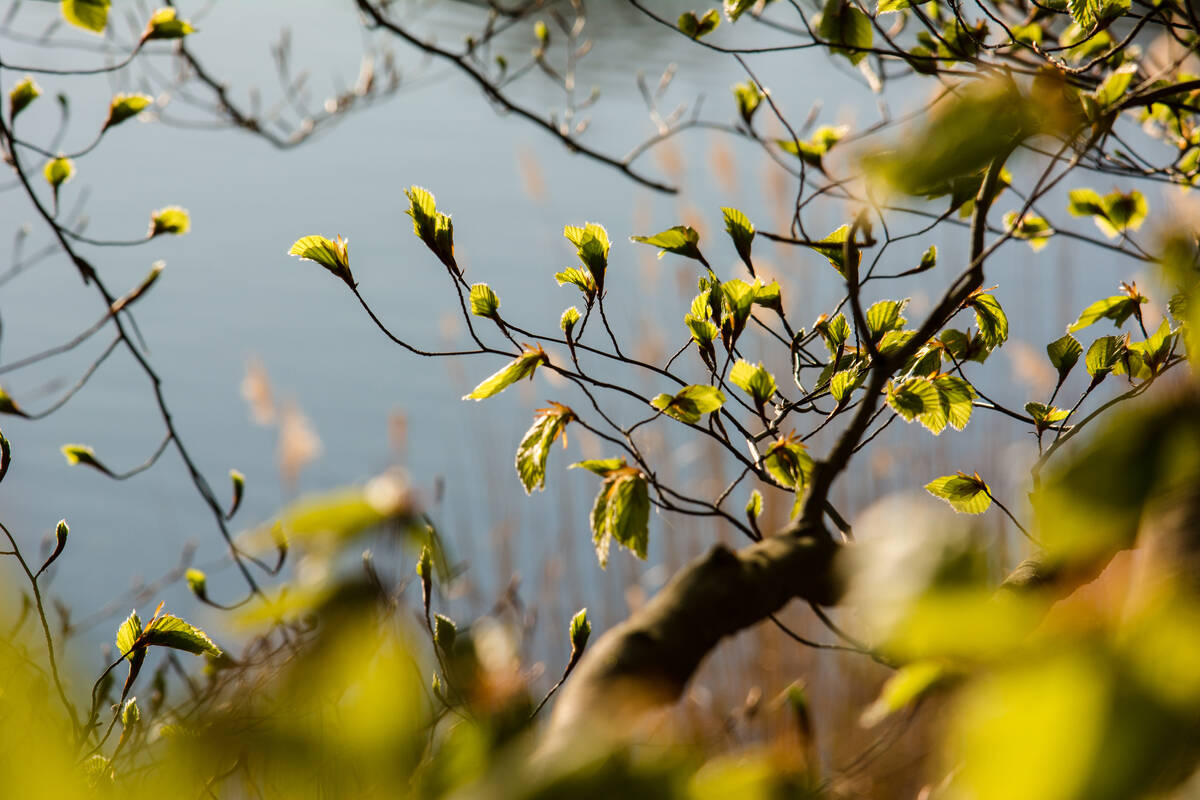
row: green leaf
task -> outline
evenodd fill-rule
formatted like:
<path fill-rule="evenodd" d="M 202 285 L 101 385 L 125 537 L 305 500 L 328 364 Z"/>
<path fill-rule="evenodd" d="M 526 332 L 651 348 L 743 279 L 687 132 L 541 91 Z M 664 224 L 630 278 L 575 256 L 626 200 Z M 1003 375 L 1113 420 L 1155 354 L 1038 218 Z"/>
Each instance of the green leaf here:
<path fill-rule="evenodd" d="M 564 237 L 576 247 L 578 257 L 591 275 L 593 286 L 600 290 L 604 288 L 604 280 L 611 243 L 604 227 L 597 223 L 586 222 L 584 226 L 564 226 Z"/>
<path fill-rule="evenodd" d="M 540 346 L 535 349 L 527 349 L 519 356 L 507 365 L 483 381 L 470 393 L 461 399 L 465 400 L 469 399 L 480 400 L 494 396 L 522 378 L 532 377 L 538 366 L 549 363 L 548 356 Z"/>
<path fill-rule="evenodd" d="M 46 180 L 55 191 L 63 184 L 72 179 L 75 173 L 75 167 L 71 160 L 60 155 L 60 156 L 49 161 L 44 166 L 43 173 Z"/>
<path fill-rule="evenodd" d="M 27 417 L 26 413 L 8 393 L 1 385 L 0 387 L 0 414 L 9 414 L 21 417 Z"/>
<path fill-rule="evenodd" d="M 849 338 L 851 332 L 849 324 L 843 314 L 840 313 L 830 320 L 824 314 L 814 323 L 814 327 L 822 337 L 831 355 L 836 355 Z"/>
<path fill-rule="evenodd" d="M 142 624 L 135 609 L 126 620 L 119 626 L 116 637 L 116 647 L 119 654 L 132 661 L 134 657 L 137 643 L 142 631 Z"/>
<path fill-rule="evenodd" d="M 737 105 L 739 113 L 747 127 L 751 126 L 752 117 L 764 98 L 757 84 L 753 80 L 743 83 L 735 84 L 732 88 Z"/>
<path fill-rule="evenodd" d="M 646 559 L 648 540 L 648 526 L 650 505 L 647 481 L 640 471 L 632 467 L 623 467 L 608 473 L 593 506 L 590 517 L 593 540 L 601 567 L 606 567 L 612 540 L 628 549 L 641 559 Z"/>
<path fill-rule="evenodd" d="M 581 461 L 570 465 L 568 469 L 582 468 L 604 477 L 617 470 L 624 468 L 627 465 L 623 457 L 615 457 L 604 459 L 590 459 Z"/>
<path fill-rule="evenodd" d="M 169 206 L 152 213 L 147 239 L 163 234 L 184 235 L 190 230 L 190 216 L 186 210 L 178 206 Z"/>
<path fill-rule="evenodd" d="M 1095 27 L 1101 22 L 1114 19 L 1120 16 L 1130 8 L 1130 0 L 1066 0 L 1066 6 L 1072 18 L 1084 31 L 1089 31 Z"/>
<path fill-rule="evenodd" d="M 111 471 L 97 458 L 92 447 L 78 444 L 68 444 L 61 447 L 61 451 L 66 459 L 68 465 L 83 465 L 92 467 L 107 475 L 112 475 Z"/>
<path fill-rule="evenodd" d="M 573 267 L 566 269 L 555 274 L 555 278 L 559 286 L 571 284 L 582 290 L 589 307 L 597 292 L 597 286 L 593 277 L 590 273 L 582 269 Z"/>
<path fill-rule="evenodd" d="M 716 29 L 720 23 L 720 14 L 714 9 L 710 9 L 700 17 L 690 11 L 682 12 L 677 21 L 677 27 L 683 33 L 693 39 L 699 39 Z"/>
<path fill-rule="evenodd" d="M 931 494 L 948 502 L 958 513 L 981 514 L 989 508 L 992 502 L 989 488 L 977 474 L 969 475 L 959 472 L 954 475 L 942 476 L 928 483 L 924 488 Z"/>
<path fill-rule="evenodd" d="M 860 719 L 861 724 L 866 727 L 872 727 L 893 714 L 911 706 L 933 689 L 944 684 L 952 673 L 943 662 L 926 660 L 909 663 L 902 666 L 886 680 L 880 691 L 879 697 L 864 711 Z"/>
<path fill-rule="evenodd" d="M 583 608 L 572 617 L 569 626 L 569 639 L 571 643 L 573 660 L 584 651 L 591 634 L 591 624 L 588 617 L 587 609 Z"/>
<path fill-rule="evenodd" d="M 697 424 L 704 415 L 718 410 L 725 402 L 725 395 L 714 387 L 706 385 L 691 385 L 684 388 L 674 395 L 660 394 L 650 401 L 651 405 L 665 414 L 687 424 Z"/>
<path fill-rule="evenodd" d="M 123 705 L 120 716 L 122 728 L 127 731 L 137 726 L 141 721 L 141 713 L 140 708 L 137 703 L 136 697 L 132 697 Z"/>
<path fill-rule="evenodd" d="M 1114 191 L 1102 197 L 1094 190 L 1085 188 L 1070 191 L 1068 210 L 1073 216 L 1091 216 L 1102 232 L 1109 238 L 1115 238 L 1128 230 L 1138 230 L 1148 215 L 1148 205 L 1143 194 L 1136 190 L 1125 193 Z"/>
<path fill-rule="evenodd" d="M 936 245 L 931 245 L 923 254 L 917 268 L 918 271 L 926 271 L 935 267 L 937 260 L 937 249 Z"/>
<path fill-rule="evenodd" d="M 975 389 L 965 380 L 956 376 L 945 374 L 936 376 L 933 380 L 934 386 L 938 390 L 943 412 L 950 426 L 959 431 L 963 430 L 970 420 L 974 407 Z"/>
<path fill-rule="evenodd" d="M 1077 362 L 1083 351 L 1080 343 L 1071 334 L 1067 334 L 1047 345 L 1046 349 L 1049 360 L 1058 372 L 1058 382 L 1061 384 Z"/>
<path fill-rule="evenodd" d="M 854 389 L 861 385 L 865 377 L 865 373 L 861 373 L 857 367 L 854 367 L 834 373 L 829 382 L 829 392 L 840 408 L 850 396 Z"/>
<path fill-rule="evenodd" d="M 817 25 L 817 34 L 824 40 L 832 44 L 831 51 L 845 56 L 855 66 L 866 57 L 865 48 L 871 48 L 873 41 L 873 29 L 868 16 L 847 0 L 826 0 L 823 10 Z"/>
<path fill-rule="evenodd" d="M 886 332 L 901 330 L 908 321 L 901 315 L 908 302 L 907 298 L 901 301 L 885 300 L 876 302 L 868 310 L 866 314 L 866 322 L 871 341 L 878 341 Z"/>
<path fill-rule="evenodd" d="M 198 569 L 190 568 L 185 572 L 185 581 L 190 591 L 198 598 L 203 601 L 207 599 L 207 578 L 206 573 Z"/>
<path fill-rule="evenodd" d="M 685 318 L 685 323 L 692 335 L 693 340 L 699 345 L 703 346 L 711 343 L 719 335 L 720 331 L 712 321 L 706 318 L 699 318 L 688 314 Z"/>
<path fill-rule="evenodd" d="M 40 87 L 36 84 L 31 76 L 27 76 L 22 80 L 14 85 L 9 94 L 10 106 L 10 123 L 23 110 L 38 97 L 43 93 Z"/>
<path fill-rule="evenodd" d="M 536 410 L 533 424 L 523 437 L 517 449 L 515 462 L 517 473 L 527 494 L 531 494 L 534 488 L 544 489 L 546 463 L 551 445 L 562 433 L 564 448 L 566 444 L 565 426 L 576 418 L 572 410 L 566 406 L 552 402 L 550 407 Z"/>
<path fill-rule="evenodd" d="M 722 207 L 726 230 L 731 239 L 740 258 L 749 266 L 751 253 L 751 247 L 756 231 L 754 226 L 743 212 L 735 208 L 729 207 Z"/>
<path fill-rule="evenodd" d="M 823 156 L 850 131 L 848 126 L 822 126 L 817 128 L 812 137 L 806 141 L 799 141 L 792 139 L 777 139 L 776 143 L 783 151 L 799 158 L 811 166 L 821 169 Z"/>
<path fill-rule="evenodd" d="M 776 391 L 776 382 L 774 376 L 760 363 L 755 366 L 740 358 L 729 373 L 729 381 L 751 396 L 760 413 Z"/>
<path fill-rule="evenodd" d="M 1034 420 L 1037 432 L 1040 434 L 1054 423 L 1059 422 L 1066 419 L 1070 412 L 1069 411 L 1037 402 L 1027 402 L 1024 407 L 1027 412 Z"/>
<path fill-rule="evenodd" d="M 977 292 L 966 301 L 965 305 L 973 309 L 975 313 L 976 323 L 981 337 L 986 346 L 990 349 L 995 349 L 1001 345 L 1007 340 L 1009 331 L 1009 324 L 1007 316 L 994 296 L 985 293 Z"/>
<path fill-rule="evenodd" d="M 751 493 L 750 497 L 744 509 L 748 515 L 755 519 L 761 515 L 763 508 L 763 497 L 761 493 L 758 489 L 754 489 Z"/>
<path fill-rule="evenodd" d="M 723 8 L 725 15 L 730 22 L 736 22 L 743 13 L 754 6 L 756 0 L 724 0 L 723 4 Z"/>
<path fill-rule="evenodd" d="M 445 654 L 450 654 L 453 650 L 454 645 L 457 639 L 457 625 L 448 617 L 441 614 L 436 614 L 434 621 L 434 640 L 440 650 Z"/>
<path fill-rule="evenodd" d="M 298 239 L 290 248 L 287 254 L 301 259 L 318 263 L 345 282 L 352 288 L 356 287 L 349 265 L 348 242 L 338 234 L 335 241 L 319 235 L 310 235 Z"/>
<path fill-rule="evenodd" d="M 144 646 L 159 646 L 200 655 L 206 654 L 214 656 L 222 655 L 221 649 L 217 647 L 204 631 L 173 615 L 167 614 L 156 617 L 148 624 L 138 639 Z"/>
<path fill-rule="evenodd" d="M 1068 333 L 1073 333 L 1089 326 L 1103 319 L 1111 319 L 1118 328 L 1138 311 L 1140 304 L 1146 302 L 1147 298 L 1141 296 L 1131 297 L 1124 295 L 1116 295 L 1097 301 L 1086 308 L 1081 312 L 1077 320 L 1068 327 Z"/>
<path fill-rule="evenodd" d="M 560 328 L 568 340 L 571 338 L 574 327 L 579 321 L 581 317 L 580 313 L 576 307 L 571 306 L 564 311 L 560 318 Z"/>
<path fill-rule="evenodd" d="M 108 115 L 102 129 L 104 131 L 134 117 L 155 102 L 153 97 L 143 94 L 129 94 L 119 93 L 112 98 Z"/>
<path fill-rule="evenodd" d="M 931 423 L 943 414 L 941 395 L 933 381 L 927 378 L 911 378 L 898 385 L 889 386 L 886 400 L 889 406 L 908 422 L 919 419 L 924 423 Z"/>
<path fill-rule="evenodd" d="M 637 243 L 647 244 L 660 249 L 657 255 L 660 259 L 668 252 L 697 260 L 702 260 L 702 256 L 698 247 L 699 233 L 689 226 L 675 226 L 652 236 L 631 236 L 630 240 Z"/>
<path fill-rule="evenodd" d="M 720 293 L 722 300 L 723 317 L 721 327 L 721 333 L 727 346 L 732 347 L 744 329 L 761 285 L 757 280 L 753 285 L 739 279 L 731 279 L 720 284 Z"/>
<path fill-rule="evenodd" d="M 1175 335 L 1166 319 L 1163 319 L 1157 331 L 1143 342 L 1136 343 L 1129 345 L 1129 350 L 1139 355 L 1147 369 L 1148 374 L 1142 375 L 1135 375 L 1135 377 L 1149 377 L 1157 374 L 1166 363 L 1171 353 L 1174 343 Z"/>
<path fill-rule="evenodd" d="M 494 291 L 485 283 L 476 283 L 471 286 L 469 298 L 471 313 L 477 316 L 488 318 L 493 318 L 497 317 L 500 300 Z"/>
<path fill-rule="evenodd" d="M 64 18 L 73 25 L 95 33 L 103 33 L 106 27 L 111 0 L 62 0 L 60 7 Z"/>
<path fill-rule="evenodd" d="M 437 211 L 435 196 L 426 189 L 413 185 L 405 192 L 410 201 L 410 207 L 406 212 L 413 220 L 415 234 L 448 269 L 455 273 L 460 272 L 454 258 L 453 225 L 451 216 Z"/>
<path fill-rule="evenodd" d="M 841 226 L 822 239 L 807 246 L 825 256 L 842 277 L 846 278 L 845 246 L 850 230 L 849 224 Z M 861 255 L 857 246 L 852 244 L 850 248 L 850 256 L 853 267 L 857 269 L 861 259 Z"/>
<path fill-rule="evenodd" d="M 143 41 L 179 39 L 195 32 L 195 28 L 191 25 L 189 21 L 178 18 L 176 9 L 172 7 L 164 7 L 153 13 L 142 36 Z"/>
<path fill-rule="evenodd" d="M 1115 336 L 1105 336 L 1098 339 L 1089 347 L 1085 360 L 1085 365 L 1089 373 L 1093 378 L 1093 384 L 1097 383 L 1110 373 L 1118 368 L 1125 353 L 1126 347 L 1122 338 Z"/>
<path fill-rule="evenodd" d="M 940 335 L 940 342 L 949 356 L 960 363 L 972 360 L 981 363 L 986 362 L 990 350 L 978 333 L 972 335 L 968 332 L 959 331 L 955 329 L 945 329 Z"/>
<path fill-rule="evenodd" d="M 1138 69 L 1138 64 L 1135 62 L 1122 65 L 1110 73 L 1103 81 L 1092 96 L 1100 109 L 1106 109 L 1118 103 L 1123 97 Z"/>
<path fill-rule="evenodd" d="M 239 471 L 235 469 L 231 469 L 229 473 L 232 486 L 232 502 L 229 510 L 225 515 L 225 519 L 230 519 L 235 515 L 241 504 L 244 497 L 245 489 L 245 476 Z"/>
<path fill-rule="evenodd" d="M 876 15 L 898 12 L 912 6 L 912 0 L 878 0 Z"/>
<path fill-rule="evenodd" d="M 814 463 L 804 444 L 792 434 L 788 434 L 770 445 L 764 454 L 762 462 L 764 468 L 773 479 L 784 488 L 799 491 L 806 485 L 811 477 Z"/>
<path fill-rule="evenodd" d="M 1027 241 L 1034 252 L 1040 251 L 1047 244 L 1054 231 L 1045 219 L 1030 212 L 1025 213 L 1018 221 L 1017 212 L 1013 211 L 1005 214 L 1003 221 L 1004 226 L 1013 231 L 1013 237 Z"/>

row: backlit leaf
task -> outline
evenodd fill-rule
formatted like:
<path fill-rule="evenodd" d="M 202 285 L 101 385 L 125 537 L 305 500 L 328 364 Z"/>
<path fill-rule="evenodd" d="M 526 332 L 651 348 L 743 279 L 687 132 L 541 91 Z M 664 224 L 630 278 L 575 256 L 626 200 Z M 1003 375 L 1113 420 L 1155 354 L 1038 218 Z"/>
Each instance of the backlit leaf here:
<path fill-rule="evenodd" d="M 516 452 L 515 466 L 522 484 L 528 495 L 535 488 L 544 489 L 545 472 L 547 459 L 551 446 L 561 434 L 566 445 L 565 426 L 576 418 L 571 408 L 552 402 L 550 407 L 537 410 L 533 424 L 523 437 Z"/>
<path fill-rule="evenodd" d="M 178 206 L 169 206 L 152 213 L 147 239 L 163 234 L 170 234 L 179 235 L 186 234 L 190 229 L 190 216 L 186 210 Z"/>
<path fill-rule="evenodd" d="M 471 313 L 477 316 L 488 318 L 496 318 L 500 302 L 498 295 L 485 283 L 477 283 L 471 286 L 469 298 Z"/>
<path fill-rule="evenodd" d="M 496 395 L 517 381 L 527 377 L 531 378 L 538 366 L 549 363 L 549 358 L 540 346 L 535 349 L 527 349 L 519 356 L 504 367 L 483 381 L 470 393 L 461 399 L 482 400 Z"/>
<path fill-rule="evenodd" d="M 981 514 L 991 506 L 990 490 L 978 475 L 969 475 L 959 472 L 954 475 L 942 476 L 928 483 L 924 488 L 931 494 L 948 502 L 957 512 L 971 514 Z"/>
<path fill-rule="evenodd" d="M 699 235 L 691 226 L 675 226 L 652 236 L 631 236 L 630 240 L 637 243 L 641 243 L 660 248 L 658 255 L 660 259 L 668 252 L 698 260 L 702 258 L 698 245 Z"/>
<path fill-rule="evenodd" d="M 164 614 L 153 619 L 145 628 L 140 638 L 140 643 L 149 646 L 159 646 L 191 653 L 197 655 L 205 655 L 219 656 L 223 653 L 204 631 L 177 617 L 169 614 Z"/>
<path fill-rule="evenodd" d="M 95 33 L 103 33 L 106 27 L 111 0 L 62 0 L 60 5 L 63 16 L 71 24 Z"/>
<path fill-rule="evenodd" d="M 196 31 L 189 21 L 178 18 L 176 9 L 172 7 L 163 7 L 153 13 L 142 36 L 143 40 L 159 40 L 180 39 Z"/>
<path fill-rule="evenodd" d="M 41 88 L 36 84 L 31 76 L 27 76 L 12 87 L 9 93 L 10 109 L 10 123 L 23 110 L 38 97 L 42 94 Z"/>
<path fill-rule="evenodd" d="M 143 94 L 129 94 L 119 93 L 113 97 L 109 107 L 109 112 L 102 130 L 106 130 L 134 117 L 150 106 L 154 101 L 153 97 Z"/>
<path fill-rule="evenodd" d="M 349 264 L 348 241 L 338 235 L 334 241 L 319 235 L 309 235 L 297 240 L 288 251 L 288 255 L 296 256 L 303 260 L 311 261 L 319 264 L 341 279 L 354 289 L 355 285 Z"/>
<path fill-rule="evenodd" d="M 660 394 L 651 400 L 651 405 L 671 417 L 688 424 L 697 424 L 704 415 L 718 410 L 725 402 L 725 395 L 717 388 L 707 385 L 692 385 L 684 388 L 674 395 Z"/>

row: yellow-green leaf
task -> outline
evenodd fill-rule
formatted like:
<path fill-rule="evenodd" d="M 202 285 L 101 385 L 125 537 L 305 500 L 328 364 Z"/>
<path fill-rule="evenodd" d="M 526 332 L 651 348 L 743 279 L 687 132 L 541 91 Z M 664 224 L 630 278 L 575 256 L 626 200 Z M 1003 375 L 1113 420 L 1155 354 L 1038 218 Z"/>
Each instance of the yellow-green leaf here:
<path fill-rule="evenodd" d="M 549 363 L 549 358 L 540 346 L 535 349 L 527 349 L 519 356 L 504 367 L 480 383 L 472 392 L 462 398 L 464 400 L 471 399 L 480 400 L 492 397 L 522 378 L 532 377 L 538 366 Z"/>

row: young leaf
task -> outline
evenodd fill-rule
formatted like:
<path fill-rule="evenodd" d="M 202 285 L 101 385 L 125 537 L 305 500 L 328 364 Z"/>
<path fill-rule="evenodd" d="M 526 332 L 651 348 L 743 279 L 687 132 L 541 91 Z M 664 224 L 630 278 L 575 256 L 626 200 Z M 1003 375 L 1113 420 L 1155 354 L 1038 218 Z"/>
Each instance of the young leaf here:
<path fill-rule="evenodd" d="M 754 365 L 740 358 L 730 371 L 729 381 L 752 397 L 756 407 L 761 413 L 776 391 L 776 382 L 773 376 L 761 363 Z"/>
<path fill-rule="evenodd" d="M 839 371 L 833 374 L 829 382 L 829 393 L 835 400 L 840 408 L 850 396 L 855 388 L 861 385 L 865 377 L 865 373 L 861 373 L 857 366 Z"/>
<path fill-rule="evenodd" d="M 725 395 L 714 387 L 706 385 L 691 385 L 684 388 L 674 395 L 660 394 L 650 401 L 651 405 L 665 414 L 687 424 L 697 424 L 704 415 L 718 410 L 725 402 Z"/>
<path fill-rule="evenodd" d="M 954 375 L 943 374 L 933 378 L 934 387 L 938 390 L 943 412 L 950 426 L 959 431 L 963 430 L 970 420 L 974 407 L 975 389 L 965 380 Z"/>
<path fill-rule="evenodd" d="M 116 639 L 116 649 L 124 657 L 132 661 L 134 657 L 137 643 L 142 631 L 142 624 L 136 610 L 133 610 L 128 618 L 118 628 Z"/>
<path fill-rule="evenodd" d="M 724 0 L 723 5 L 723 9 L 726 16 L 731 23 L 736 22 L 743 13 L 754 6 L 756 0 Z"/>
<path fill-rule="evenodd" d="M 732 88 L 740 116 L 749 128 L 753 117 L 764 97 L 757 84 L 753 80 L 743 83 L 735 84 Z"/>
<path fill-rule="evenodd" d="M 0 414 L 9 414 L 26 418 L 27 414 L 7 392 L 1 385 L 0 387 Z"/>
<path fill-rule="evenodd" d="M 1092 96 L 1100 110 L 1105 110 L 1114 105 L 1122 99 L 1138 69 L 1138 64 L 1134 62 L 1124 64 L 1113 71 L 1107 76 L 1096 90 Z"/>
<path fill-rule="evenodd" d="M 763 508 L 763 497 L 761 493 L 758 489 L 753 489 L 745 508 L 746 514 L 755 519 L 761 515 Z"/>
<path fill-rule="evenodd" d="M 560 327 L 567 339 L 571 339 L 573 330 L 575 326 L 579 321 L 581 317 L 580 313 L 576 307 L 572 306 L 564 311 L 560 318 Z"/>
<path fill-rule="evenodd" d="M 71 24 L 94 33 L 103 33 L 106 27 L 111 0 L 62 0 L 60 5 L 63 16 Z"/>
<path fill-rule="evenodd" d="M 822 337 L 831 355 L 836 355 L 846 343 L 851 333 L 849 324 L 841 312 L 830 321 L 823 313 L 812 326 Z"/>
<path fill-rule="evenodd" d="M 845 246 L 850 230 L 850 225 L 842 225 L 822 239 L 807 246 L 825 256 L 842 277 L 846 277 Z M 861 260 L 861 255 L 857 246 L 852 243 L 850 250 L 851 263 L 856 270 Z"/>
<path fill-rule="evenodd" d="M 1100 382 L 1105 376 L 1118 368 L 1125 353 L 1126 346 L 1122 338 L 1115 336 L 1105 336 L 1098 339 L 1089 347 L 1085 360 L 1085 365 L 1093 380 L 1093 385 Z"/>
<path fill-rule="evenodd" d="M 916 270 L 922 272 L 934 268 L 937 262 L 937 249 L 936 245 L 932 245 L 924 252 Z"/>
<path fill-rule="evenodd" d="M 154 618 L 146 627 L 139 638 L 139 643 L 145 646 L 159 646 L 191 653 L 197 655 L 222 656 L 222 651 L 209 637 L 204 631 L 173 615 L 165 614 Z"/>
<path fill-rule="evenodd" d="M 137 703 L 136 697 L 130 697 L 122 708 L 120 717 L 123 730 L 128 731 L 137 726 L 141 721 L 141 713 L 140 708 Z"/>
<path fill-rule="evenodd" d="M 758 286 L 756 282 L 755 289 L 754 304 L 774 310 L 778 313 L 782 313 L 781 290 L 777 280 L 766 285 Z"/>
<path fill-rule="evenodd" d="M 196 597 L 202 601 L 207 601 L 207 576 L 203 571 L 193 568 L 189 568 L 185 574 L 185 580 L 189 589 Z"/>
<path fill-rule="evenodd" d="M 75 173 L 75 168 L 72 161 L 60 155 L 60 156 L 49 161 L 44 166 L 43 173 L 46 180 L 56 192 L 60 186 L 73 178 Z"/>
<path fill-rule="evenodd" d="M 734 244 L 736 252 L 749 269 L 751 267 L 751 246 L 756 232 L 754 226 L 743 212 L 735 208 L 729 207 L 722 207 L 727 232 Z"/>
<path fill-rule="evenodd" d="M 873 42 L 873 30 L 870 18 L 848 0 L 826 0 L 817 27 L 817 33 L 820 38 L 833 45 L 831 51 L 845 56 L 855 66 L 865 58 Z"/>
<path fill-rule="evenodd" d="M 540 346 L 535 349 L 527 349 L 519 356 L 507 365 L 482 382 L 470 393 L 461 399 L 465 400 L 470 399 L 480 400 L 492 397 L 522 378 L 532 377 L 537 367 L 543 364 L 549 364 L 549 358 Z"/>
<path fill-rule="evenodd" d="M 605 459 L 591 459 L 578 462 L 570 465 L 568 469 L 582 468 L 604 477 L 617 470 L 624 468 L 626 465 L 624 458 L 618 457 Z"/>
<path fill-rule="evenodd" d="M 912 0 L 879 0 L 876 11 L 877 16 L 881 14 L 897 12 L 912 6 Z"/>
<path fill-rule="evenodd" d="M 119 93 L 112 98 L 109 108 L 109 112 L 101 131 L 105 131 L 135 116 L 151 105 L 154 101 L 153 97 L 143 94 L 129 94 Z"/>
<path fill-rule="evenodd" d="M 555 274 L 555 278 L 559 286 L 570 284 L 575 286 L 581 290 L 589 307 L 593 301 L 598 289 L 596 282 L 590 273 L 580 268 L 568 268 Z"/>
<path fill-rule="evenodd" d="M 14 85 L 9 94 L 10 108 L 10 122 L 15 120 L 16 116 L 38 97 L 42 94 L 40 87 L 35 83 L 32 77 L 27 75 L 24 79 Z"/>
<path fill-rule="evenodd" d="M 186 234 L 190 229 L 190 217 L 187 211 L 178 206 L 169 206 L 152 213 L 147 239 L 163 234 L 170 234 L 179 235 Z"/>
<path fill-rule="evenodd" d="M 942 476 L 928 483 L 924 488 L 931 494 L 946 501 L 959 513 L 980 514 L 987 510 L 991 504 L 990 490 L 978 474 L 970 475 L 959 472 L 954 475 Z"/>
<path fill-rule="evenodd" d="M 1037 402 L 1027 402 L 1024 407 L 1027 412 L 1034 420 L 1037 433 L 1040 434 L 1054 423 L 1059 422 L 1067 418 L 1069 411 Z"/>
<path fill-rule="evenodd" d="M 1090 305 L 1081 312 L 1077 320 L 1068 327 L 1068 333 L 1073 333 L 1091 325 L 1103 319 L 1111 319 L 1119 329 L 1129 318 L 1139 312 L 1141 304 L 1148 301 L 1144 296 L 1115 295 L 1096 302 Z"/>
<path fill-rule="evenodd" d="M 887 332 L 901 330 L 908 321 L 901 315 L 908 302 L 908 299 L 900 301 L 888 300 L 878 301 L 869 308 L 866 314 L 866 321 L 869 335 L 873 341 L 877 341 Z"/>
<path fill-rule="evenodd" d="M 450 216 L 437 211 L 435 196 L 427 190 L 414 185 L 405 192 L 410 201 L 410 207 L 406 212 L 413 220 L 415 234 L 447 268 L 456 274 L 460 272 L 454 257 L 453 224 Z"/>
<path fill-rule="evenodd" d="M 778 484 L 788 489 L 799 491 L 807 484 L 813 469 L 814 463 L 805 446 L 794 434 L 789 433 L 769 446 L 763 456 L 763 467 Z"/>
<path fill-rule="evenodd" d="M 107 475 L 113 474 L 104 464 L 98 460 L 92 447 L 86 445 L 72 444 L 63 445 L 61 450 L 69 466 L 83 465 L 92 467 Z"/>
<path fill-rule="evenodd" d="M 469 298 L 471 313 L 477 316 L 496 319 L 500 302 L 495 292 L 485 283 L 476 283 L 471 286 Z"/>
<path fill-rule="evenodd" d="M 587 609 L 583 608 L 572 617 L 569 626 L 569 637 L 572 649 L 572 659 L 576 658 L 585 649 L 591 633 L 591 624 L 588 617 Z"/>
<path fill-rule="evenodd" d="M 356 287 L 349 265 L 348 242 L 339 235 L 332 241 L 320 235 L 309 235 L 297 240 L 288 251 L 288 255 L 296 256 L 303 260 L 311 261 L 319 264 L 344 281 L 352 288 Z"/>
<path fill-rule="evenodd" d="M 1009 327 L 1007 316 L 994 296 L 978 290 L 968 298 L 965 305 L 973 309 L 981 338 L 989 349 L 996 349 L 1008 339 Z"/>
<path fill-rule="evenodd" d="M 457 639 L 457 625 L 448 617 L 441 614 L 435 615 L 434 634 L 434 640 L 440 650 L 445 654 L 450 654 Z"/>
<path fill-rule="evenodd" d="M 677 20 L 677 28 L 683 33 L 693 39 L 699 39 L 716 29 L 720 23 L 720 15 L 715 9 L 711 9 L 699 17 L 692 11 L 684 11 Z"/>
<path fill-rule="evenodd" d="M 564 237 L 576 247 L 577 255 L 592 277 L 593 292 L 603 290 L 608 258 L 611 244 L 607 232 L 603 226 L 597 223 L 586 222 L 584 226 L 564 226 Z"/>
<path fill-rule="evenodd" d="M 594 503 L 590 518 L 593 539 L 601 567 L 606 567 L 611 541 L 616 541 L 644 560 L 647 554 L 650 501 L 647 481 L 640 471 L 633 467 L 624 467 L 608 473 Z"/>
<path fill-rule="evenodd" d="M 1005 214 L 1003 221 L 1004 226 L 1012 231 L 1015 238 L 1027 241 L 1034 252 L 1040 251 L 1048 243 L 1049 237 L 1053 235 L 1054 231 L 1045 219 L 1030 212 L 1025 213 L 1018 221 L 1017 212 L 1013 211 Z"/>
<path fill-rule="evenodd" d="M 533 424 L 523 437 L 517 449 L 515 465 L 520 480 L 528 495 L 536 488 L 544 489 L 546 463 L 551 445 L 562 433 L 564 449 L 566 445 L 565 426 L 576 418 L 572 410 L 564 405 L 552 402 L 550 407 L 536 410 Z"/>
<path fill-rule="evenodd" d="M 1139 230 L 1148 213 L 1148 205 L 1143 194 L 1136 190 L 1125 193 L 1114 191 L 1102 197 L 1092 189 L 1077 189 L 1069 192 L 1069 200 L 1068 211 L 1075 216 L 1091 216 L 1102 232 L 1109 238 L 1115 238 L 1127 230 Z"/>
<path fill-rule="evenodd" d="M 232 486 L 232 499 L 230 507 L 228 511 L 225 515 L 226 520 L 232 519 L 241 505 L 245 491 L 245 476 L 239 471 L 235 469 L 231 469 L 229 473 Z"/>
<path fill-rule="evenodd" d="M 675 226 L 652 236 L 631 236 L 630 240 L 637 243 L 642 243 L 661 248 L 657 254 L 660 259 L 668 252 L 697 260 L 704 260 L 698 247 L 699 233 L 689 226 Z"/>
<path fill-rule="evenodd" d="M 164 7 L 153 13 L 142 36 L 142 41 L 179 39 L 195 32 L 195 28 L 187 20 L 179 19 L 175 8 L 171 7 Z"/>
<path fill-rule="evenodd" d="M 926 378 L 912 378 L 900 384 L 888 388 L 886 401 L 907 423 L 928 412 L 940 408 L 940 396 L 932 381 Z"/>
<path fill-rule="evenodd" d="M 1073 336 L 1067 334 L 1047 345 L 1046 349 L 1049 360 L 1058 373 L 1058 384 L 1062 383 L 1075 365 L 1082 354 L 1082 346 Z"/>
<path fill-rule="evenodd" d="M 798 141 L 794 139 L 777 139 L 776 143 L 783 151 L 799 158 L 807 164 L 821 170 L 823 157 L 839 141 L 849 132 L 849 126 L 822 126 L 817 128 L 812 137 L 806 141 Z"/>
<path fill-rule="evenodd" d="M 931 690 L 946 683 L 951 672 L 943 662 L 926 660 L 913 662 L 900 667 L 882 686 L 879 696 L 861 715 L 860 722 L 865 727 L 872 727 L 893 714 L 913 705 L 916 701 L 928 694 Z"/>

